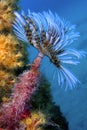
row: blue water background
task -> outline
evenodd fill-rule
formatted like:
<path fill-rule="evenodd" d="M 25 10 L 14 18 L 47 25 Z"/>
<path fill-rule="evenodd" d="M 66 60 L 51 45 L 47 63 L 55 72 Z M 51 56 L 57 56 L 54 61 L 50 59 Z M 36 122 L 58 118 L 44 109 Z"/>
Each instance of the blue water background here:
<path fill-rule="evenodd" d="M 52 76 L 53 70 L 52 64 L 50 63 L 48 58 L 44 58 L 44 61 L 43 59 L 41 70 L 46 76 L 51 83 L 52 85 L 51 87 L 53 98 L 56 104 L 60 105 L 61 110 L 64 115 L 68 121 L 69 123 L 69 130 L 87 130 L 87 55 L 85 58 L 81 60 L 81 62 L 78 66 L 74 67 L 74 66 L 69 67 L 70 70 L 74 72 L 81 82 L 81 84 L 78 84 L 76 88 L 71 91 L 72 90 L 65 91 L 64 88 L 60 88 L 57 83 L 57 78 L 55 77 L 56 80 L 52 80 Z M 47 11 L 50 9 L 53 13 L 56 12 L 57 12 L 59 16 L 68 20 L 73 24 L 76 24 L 77 31 L 81 32 L 80 33 L 80 36 L 78 40 L 76 42 L 75 40 L 75 45 L 78 49 L 82 49 L 86 51 L 87 51 L 87 0 L 20 0 L 20 5 L 22 10 L 24 10 L 27 14 L 27 10 L 29 9 L 32 11 L 38 12 Z M 30 47 L 29 50 L 31 57 L 31 62 L 35 58 L 37 54 L 37 50 L 34 50 L 36 49 Z"/>

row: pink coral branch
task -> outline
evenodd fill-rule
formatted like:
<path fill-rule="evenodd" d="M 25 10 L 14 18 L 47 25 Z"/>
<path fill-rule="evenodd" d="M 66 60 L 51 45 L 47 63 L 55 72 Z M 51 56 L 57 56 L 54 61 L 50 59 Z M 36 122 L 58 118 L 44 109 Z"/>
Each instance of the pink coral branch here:
<path fill-rule="evenodd" d="M 18 82 L 14 84 L 13 92 L 10 98 L 11 100 L 9 102 L 5 103 L 4 102 L 0 110 L 0 127 L 4 128 L 3 127 L 3 126 L 9 130 L 15 130 L 15 126 L 17 126 L 19 120 L 20 120 L 23 113 L 27 113 L 25 112 L 26 110 L 26 102 L 30 100 L 31 96 L 35 91 L 36 90 L 39 83 L 39 74 L 40 76 L 39 70 L 40 64 L 43 57 L 43 55 L 44 54 L 40 53 L 39 54 L 31 66 L 31 69 L 29 71 L 25 72 L 21 75 L 18 78 Z"/>

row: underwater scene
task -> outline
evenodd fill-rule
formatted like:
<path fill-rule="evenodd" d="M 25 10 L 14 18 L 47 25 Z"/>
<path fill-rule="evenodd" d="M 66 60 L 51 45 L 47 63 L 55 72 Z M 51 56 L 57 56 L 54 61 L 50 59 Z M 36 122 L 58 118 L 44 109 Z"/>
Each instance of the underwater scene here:
<path fill-rule="evenodd" d="M 86 84 L 87 78 L 87 44 L 86 46 L 87 38 L 87 0 L 49 0 L 0 0 L 0 130 L 87 130 L 87 82 Z"/>

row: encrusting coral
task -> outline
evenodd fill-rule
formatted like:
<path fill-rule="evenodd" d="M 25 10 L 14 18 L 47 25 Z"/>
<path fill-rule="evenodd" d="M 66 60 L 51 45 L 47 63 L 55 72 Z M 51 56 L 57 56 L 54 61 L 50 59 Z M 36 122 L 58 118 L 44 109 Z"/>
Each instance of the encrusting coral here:
<path fill-rule="evenodd" d="M 14 78 L 14 75 L 12 75 L 11 73 L 7 72 L 6 71 L 0 70 L 0 89 L 1 87 L 5 89 L 6 87 L 5 87 L 5 84 L 7 87 L 10 87 L 10 85 L 12 85 L 16 81 L 16 78 Z M 4 80 L 3 80 L 4 79 Z M 4 88 L 5 87 L 5 88 Z"/>
<path fill-rule="evenodd" d="M 46 123 L 46 119 L 44 114 L 43 113 L 39 111 L 40 112 L 32 112 L 30 117 L 28 117 L 20 122 L 22 123 L 20 124 L 25 125 L 26 129 L 27 130 L 41 130 L 40 126 L 41 124 L 45 124 Z"/>
<path fill-rule="evenodd" d="M 0 3 L 0 103 L 1 101 L 1 97 L 2 99 L 4 95 L 5 96 L 9 95 L 10 90 L 13 84 L 16 80 L 15 81 L 16 74 L 17 76 L 20 72 L 20 68 L 22 73 L 22 71 L 24 70 L 22 70 L 24 66 L 25 66 L 27 61 L 27 57 L 26 46 L 22 43 L 18 41 L 12 33 L 12 22 L 13 22 L 15 17 L 13 12 L 16 10 L 17 10 L 18 4 L 17 6 L 17 1 L 19 0 L 1 0 Z"/>
<path fill-rule="evenodd" d="M 22 43 L 20 44 L 13 35 L 9 34 L 8 35 L 2 34 L 0 36 L 0 88 L 2 88 L 2 90 L 0 91 L 6 90 L 6 92 L 11 89 L 11 88 L 13 84 L 16 80 L 16 77 L 15 72 L 18 68 L 22 68 L 26 63 L 25 59 L 26 60 L 25 56 L 26 57 L 27 55 L 25 49 L 25 47 L 23 47 Z M 5 93 L 2 93 L 0 97 L 2 97 L 6 95 Z"/>
<path fill-rule="evenodd" d="M 22 67 L 23 66 L 23 62 L 20 60 L 18 59 L 21 59 L 23 56 L 21 52 L 16 49 L 16 46 L 19 44 L 15 37 L 10 34 L 5 36 L 3 33 L 1 36 L 0 34 L 0 65 L 3 66 L 5 67 L 3 68 L 15 69 L 13 68 Z"/>
<path fill-rule="evenodd" d="M 9 97 L 10 92 L 11 88 L 11 87 L 16 81 L 16 76 L 15 78 L 14 74 L 11 73 L 4 70 L 0 70 L 0 102 L 5 101 L 2 99 L 6 99 L 4 98 Z"/>
<path fill-rule="evenodd" d="M 16 4 L 17 0 L 1 0 L 0 3 L 0 31 L 4 29 L 11 29 L 11 25 L 13 20 L 14 20 L 14 14 L 13 13 L 16 8 Z"/>
<path fill-rule="evenodd" d="M 17 128 L 18 121 L 22 118 L 27 116 L 23 116 L 26 115 L 25 113 L 29 114 L 29 112 L 27 112 L 29 109 L 30 108 L 26 107 L 26 103 L 30 100 L 31 96 L 37 88 L 37 87 L 39 83 L 39 69 L 41 61 L 43 57 L 43 54 L 39 53 L 39 54 L 36 59 L 35 58 L 33 65 L 32 63 L 30 71 L 25 72 L 21 75 L 18 78 L 18 82 L 14 84 L 13 92 L 11 97 L 10 98 L 9 102 L 5 103 L 4 102 L 0 110 L 0 127 L 5 127 L 9 130 L 15 129 L 16 126 Z"/>

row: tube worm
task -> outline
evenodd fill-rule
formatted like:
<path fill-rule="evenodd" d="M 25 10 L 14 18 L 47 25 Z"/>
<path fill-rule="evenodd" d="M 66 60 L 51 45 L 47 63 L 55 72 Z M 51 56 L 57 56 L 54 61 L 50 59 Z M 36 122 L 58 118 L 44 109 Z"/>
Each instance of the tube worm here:
<path fill-rule="evenodd" d="M 39 69 L 41 61 L 43 57 L 43 54 L 41 53 L 39 53 L 37 57 L 34 61 L 32 65 L 31 64 L 31 69 L 25 72 L 21 75 L 18 78 L 18 82 L 14 84 L 13 91 L 13 92 L 8 102 L 7 103 L 3 103 L 1 108 L 0 111 L 0 127 L 3 128 L 4 128 L 5 126 L 6 130 L 15 130 L 19 122 L 19 121 L 24 114 L 25 114 L 24 118 L 26 118 L 27 114 L 29 117 L 30 111 L 29 113 L 29 108 L 26 107 L 26 104 L 30 99 L 33 93 L 34 93 L 38 86 L 39 82 L 39 75 L 40 77 Z"/>

